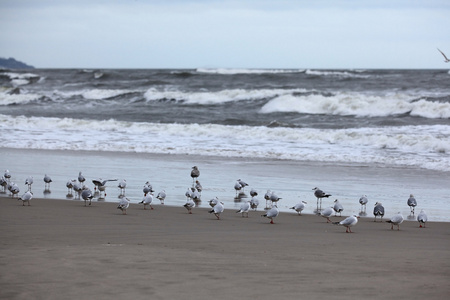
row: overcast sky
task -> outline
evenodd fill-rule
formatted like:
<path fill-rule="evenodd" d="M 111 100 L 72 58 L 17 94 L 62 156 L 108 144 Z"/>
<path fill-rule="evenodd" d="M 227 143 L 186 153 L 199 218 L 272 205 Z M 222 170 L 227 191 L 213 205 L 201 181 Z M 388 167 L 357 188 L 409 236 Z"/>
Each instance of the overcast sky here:
<path fill-rule="evenodd" d="M 450 68 L 450 64 L 445 64 L 437 48 L 441 49 L 450 59 L 450 0 L 368 0 L 302 1 L 288 0 L 110 0 L 106 1 L 86 0 L 0 0 L 0 58 L 12 57 L 39 68 L 301 68 Z"/>

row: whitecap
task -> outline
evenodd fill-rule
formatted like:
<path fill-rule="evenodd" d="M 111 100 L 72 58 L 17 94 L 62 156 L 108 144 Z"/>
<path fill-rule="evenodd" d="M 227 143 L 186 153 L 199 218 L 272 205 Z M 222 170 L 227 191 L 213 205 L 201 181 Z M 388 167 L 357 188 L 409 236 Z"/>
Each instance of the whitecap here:
<path fill-rule="evenodd" d="M 330 96 L 319 94 L 314 94 L 296 95 L 290 94 L 278 96 L 268 102 L 260 109 L 260 113 L 267 114 L 278 112 L 293 112 L 305 114 L 314 114 L 337 115 L 363 117 L 384 117 L 409 113 L 414 116 L 418 116 L 426 118 L 450 118 L 450 103 L 444 102 L 435 102 L 422 99 L 418 101 L 411 95 L 395 93 L 383 95 L 371 95 L 360 93 L 337 93 Z"/>
<path fill-rule="evenodd" d="M 211 124 L 168 124 L 118 121 L 113 119 L 101 121 L 69 118 L 15 117 L 0 114 L 0 136 L 2 140 L 2 147 L 41 149 L 154 153 L 191 154 L 233 157 L 255 157 L 271 159 L 283 159 L 303 161 L 316 161 L 340 163 L 379 164 L 390 166 L 406 166 L 444 171 L 450 171 L 450 125 L 384 127 L 349 129 L 324 129 L 302 128 L 236 126 Z M 5 134 L 14 131 L 14 135 Z"/>
<path fill-rule="evenodd" d="M 303 69 L 244 69 L 222 68 L 199 68 L 195 71 L 199 73 L 216 74 L 226 75 L 247 74 L 270 74 L 291 73 L 302 73 L 306 71 Z"/>

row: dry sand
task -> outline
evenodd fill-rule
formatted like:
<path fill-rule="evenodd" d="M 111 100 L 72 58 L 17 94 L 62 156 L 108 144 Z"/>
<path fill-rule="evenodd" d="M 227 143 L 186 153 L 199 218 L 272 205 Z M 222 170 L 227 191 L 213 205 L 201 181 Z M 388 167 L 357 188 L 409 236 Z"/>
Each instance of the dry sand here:
<path fill-rule="evenodd" d="M 93 202 L 92 206 L 85 207 L 82 201 L 33 199 L 31 206 L 22 206 L 21 201 L 2 196 L 1 223 L 1 266 L 0 299 L 256 299 L 445 299 L 450 291 L 448 281 L 450 277 L 450 223 L 428 223 L 426 228 L 418 228 L 418 222 L 405 221 L 398 230 L 391 231 L 388 223 L 375 223 L 369 218 L 362 218 L 351 234 L 345 233 L 345 228 L 327 223 L 323 218 L 312 215 L 280 214 L 273 225 L 265 218 L 261 217 L 262 211 L 251 212 L 249 218 L 243 218 L 232 209 L 226 209 L 219 221 L 205 208 L 196 208 L 191 216 L 183 207 L 156 205 L 154 210 L 144 210 L 139 204 L 131 204 L 126 216 L 112 203 Z M 343 218 L 334 217 L 335 222 Z"/>

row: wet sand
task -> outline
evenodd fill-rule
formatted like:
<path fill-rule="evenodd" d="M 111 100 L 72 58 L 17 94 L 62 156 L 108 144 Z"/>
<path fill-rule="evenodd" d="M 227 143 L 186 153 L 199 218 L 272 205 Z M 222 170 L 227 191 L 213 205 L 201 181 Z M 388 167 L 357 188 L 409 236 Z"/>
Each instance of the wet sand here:
<path fill-rule="evenodd" d="M 345 228 L 327 223 L 323 218 L 313 215 L 298 216 L 293 213 L 281 213 L 271 225 L 267 219 L 260 216 L 263 212 L 250 212 L 249 218 L 243 218 L 227 205 L 220 221 L 210 214 L 206 206 L 195 208 L 191 216 L 183 207 L 156 205 L 154 210 L 144 210 L 140 204 L 131 204 L 127 215 L 116 209 L 117 203 L 95 202 L 85 208 L 83 201 L 33 198 L 31 206 L 22 206 L 20 201 L 3 195 L 0 199 L 2 206 L 0 213 L 1 233 L 0 262 L 1 266 L 0 299 L 248 299 L 445 299 L 450 291 L 448 280 L 450 276 L 450 222 L 429 222 L 425 228 L 419 228 L 418 222 L 406 221 L 400 226 L 400 231 L 390 229 L 389 223 L 374 223 L 372 218 L 361 218 L 353 233 L 345 233 Z M 343 218 L 333 217 L 336 222 Z"/>

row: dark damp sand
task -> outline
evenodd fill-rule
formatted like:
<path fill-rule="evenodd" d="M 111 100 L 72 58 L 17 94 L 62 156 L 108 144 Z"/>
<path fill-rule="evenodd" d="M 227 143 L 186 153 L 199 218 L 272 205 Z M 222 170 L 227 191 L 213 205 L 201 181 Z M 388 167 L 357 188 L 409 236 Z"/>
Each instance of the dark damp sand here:
<path fill-rule="evenodd" d="M 345 233 L 345 228 L 327 223 L 323 218 L 313 215 L 280 214 L 273 225 L 258 212 L 251 212 L 249 218 L 243 218 L 232 209 L 226 209 L 219 221 L 204 207 L 196 208 L 191 216 L 183 207 L 154 205 L 155 210 L 144 210 L 139 204 L 131 204 L 126 216 L 116 209 L 116 203 L 96 202 L 85 208 L 82 201 L 63 201 L 51 199 L 33 199 L 31 205 L 23 207 L 20 201 L 4 196 L 0 198 L 2 206 L 0 213 L 1 233 L 0 262 L 1 266 L 0 299 L 446 299 L 450 290 L 450 223 L 429 222 L 426 228 L 419 228 L 417 222 L 405 221 L 398 230 L 391 231 L 388 223 L 374 223 L 371 218 L 361 218 L 351 234 Z M 333 217 L 335 221 L 343 218 Z"/>

